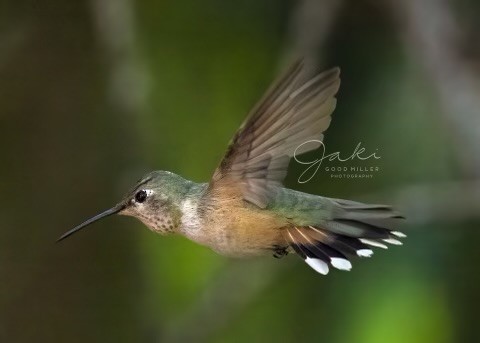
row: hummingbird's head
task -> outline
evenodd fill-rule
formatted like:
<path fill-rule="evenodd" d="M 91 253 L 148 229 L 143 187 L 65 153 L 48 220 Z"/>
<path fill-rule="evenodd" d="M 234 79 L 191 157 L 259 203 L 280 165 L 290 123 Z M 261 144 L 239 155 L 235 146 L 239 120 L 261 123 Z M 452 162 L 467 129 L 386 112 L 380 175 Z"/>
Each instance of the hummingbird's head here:
<path fill-rule="evenodd" d="M 181 218 L 181 213 L 179 207 L 179 203 L 183 194 L 181 185 L 186 181 L 179 176 L 173 173 L 165 171 L 155 171 L 145 176 L 125 197 L 122 202 L 124 205 L 122 209 L 118 214 L 132 216 L 140 220 L 153 231 L 162 234 L 172 233 L 178 228 Z"/>
<path fill-rule="evenodd" d="M 61 241 L 89 225 L 101 219 L 114 214 L 132 216 L 140 220 L 153 231 L 161 234 L 165 234 L 173 232 L 178 228 L 181 218 L 181 211 L 179 205 L 184 193 L 186 180 L 173 173 L 165 171 L 155 171 L 148 174 L 137 183 L 124 197 L 117 205 L 89 219 L 62 235 L 57 241 Z"/>

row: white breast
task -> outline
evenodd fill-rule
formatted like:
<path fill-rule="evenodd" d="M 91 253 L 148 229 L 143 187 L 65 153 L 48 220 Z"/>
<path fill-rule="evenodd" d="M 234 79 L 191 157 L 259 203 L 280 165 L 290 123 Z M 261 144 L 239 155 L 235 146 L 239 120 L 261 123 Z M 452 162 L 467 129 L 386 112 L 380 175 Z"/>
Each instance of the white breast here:
<path fill-rule="evenodd" d="M 181 222 L 181 231 L 190 238 L 191 234 L 195 235 L 200 231 L 201 225 L 200 219 L 197 213 L 198 202 L 188 199 L 182 202 L 181 209 L 182 213 Z"/>

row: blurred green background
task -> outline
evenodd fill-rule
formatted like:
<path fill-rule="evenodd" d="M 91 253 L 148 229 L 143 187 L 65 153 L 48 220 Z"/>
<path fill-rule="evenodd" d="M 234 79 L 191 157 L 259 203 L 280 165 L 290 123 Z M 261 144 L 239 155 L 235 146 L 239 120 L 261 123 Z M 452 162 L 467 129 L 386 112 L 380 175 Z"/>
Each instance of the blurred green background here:
<path fill-rule="evenodd" d="M 480 4 L 474 0 L 338 1 L 331 0 L 161 1 L 103 0 L 81 1 L 24 1 L 0 0 L 0 140 L 2 151 L 0 174 L 0 342 L 366 342 L 478 342 L 479 271 L 480 156 L 479 151 L 480 120 L 478 24 Z M 292 162 L 287 187 L 333 197 L 394 204 L 409 218 L 401 229 L 409 235 L 403 247 L 376 252 L 372 260 L 354 261 L 351 273 L 334 271 L 324 278 L 296 257 L 230 260 L 182 238 L 156 236 L 132 218 L 112 217 L 60 244 L 53 243 L 61 233 L 114 203 L 145 173 L 154 169 L 170 170 L 196 181 L 207 181 L 226 149 L 227 142 L 270 82 L 296 56 L 302 56 L 322 69 L 338 64 L 343 70 L 338 106 L 326 136 L 327 151 L 351 152 L 359 141 L 370 151 L 378 148 L 380 172 L 370 179 L 333 179 L 323 171 L 307 184 L 296 183 L 303 168 Z"/>

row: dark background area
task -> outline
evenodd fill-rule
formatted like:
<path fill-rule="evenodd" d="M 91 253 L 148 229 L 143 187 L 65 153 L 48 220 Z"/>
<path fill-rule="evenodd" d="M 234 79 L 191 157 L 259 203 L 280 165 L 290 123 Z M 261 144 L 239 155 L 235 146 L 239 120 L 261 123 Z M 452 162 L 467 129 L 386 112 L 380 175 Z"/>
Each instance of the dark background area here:
<path fill-rule="evenodd" d="M 2 151 L 0 181 L 0 342 L 241 342 L 245 341 L 278 342 L 478 342 L 479 274 L 480 161 L 479 5 L 476 1 L 421 0 L 347 1 L 322 0 L 174 1 L 12 1 L 0 1 L 0 144 Z M 378 149 L 380 171 L 371 179 L 334 179 L 322 170 L 306 185 L 296 182 L 304 167 L 292 162 L 286 186 L 331 197 L 392 204 L 408 217 L 401 230 L 408 234 L 404 246 L 375 252 L 371 260 L 354 261 L 351 273 L 333 271 L 326 277 L 316 274 L 297 257 L 230 260 L 180 237 L 159 237 L 133 219 L 113 217 L 60 244 L 53 243 L 60 234 L 101 210 L 110 207 L 145 173 L 154 169 L 170 170 L 194 181 L 208 181 L 227 144 L 249 110 L 276 75 L 299 55 L 322 70 L 338 64 L 342 69 L 342 84 L 334 117 L 325 139 L 327 150 L 349 154 L 360 141 L 369 152 Z"/>

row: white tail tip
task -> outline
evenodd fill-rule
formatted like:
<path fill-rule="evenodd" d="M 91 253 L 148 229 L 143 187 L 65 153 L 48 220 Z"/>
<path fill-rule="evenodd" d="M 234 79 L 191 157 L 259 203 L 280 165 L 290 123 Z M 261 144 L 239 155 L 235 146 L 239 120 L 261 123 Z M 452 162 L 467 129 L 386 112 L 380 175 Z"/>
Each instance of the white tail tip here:
<path fill-rule="evenodd" d="M 323 261 L 319 259 L 307 257 L 305 260 L 306 263 L 312 268 L 319 273 L 323 275 L 327 275 L 329 271 L 329 268 L 327 264 Z"/>
<path fill-rule="evenodd" d="M 403 243 L 401 241 L 391 238 L 387 239 L 383 239 L 384 242 L 394 245 L 402 245 Z"/>
<path fill-rule="evenodd" d="M 391 231 L 391 234 L 395 235 L 397 237 L 402 238 L 406 238 L 407 236 L 407 235 L 401 232 L 397 231 Z"/>
<path fill-rule="evenodd" d="M 373 251 L 370 249 L 360 249 L 356 251 L 357 255 L 360 257 L 371 257 L 373 255 Z"/>
<path fill-rule="evenodd" d="M 388 246 L 379 242 L 367 239 L 360 238 L 359 240 L 363 243 L 371 246 L 386 249 L 388 249 Z"/>
<path fill-rule="evenodd" d="M 352 267 L 351 263 L 347 259 L 335 257 L 333 258 L 331 258 L 331 262 L 332 266 L 340 270 L 350 271 Z"/>

